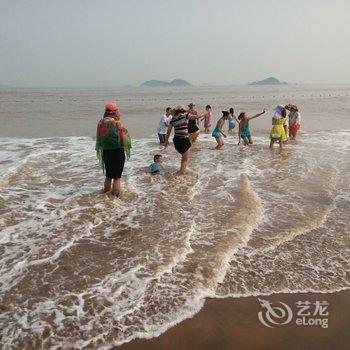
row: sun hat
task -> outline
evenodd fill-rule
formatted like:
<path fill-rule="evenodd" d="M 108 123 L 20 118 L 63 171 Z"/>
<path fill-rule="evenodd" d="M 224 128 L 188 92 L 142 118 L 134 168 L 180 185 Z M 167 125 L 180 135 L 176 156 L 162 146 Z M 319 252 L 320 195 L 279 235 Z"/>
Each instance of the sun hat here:
<path fill-rule="evenodd" d="M 274 113 L 275 111 L 273 118 L 278 119 L 283 116 L 282 115 L 282 114 L 285 109 L 285 106 L 281 105 L 277 105 L 274 109 Z"/>
<path fill-rule="evenodd" d="M 280 114 L 281 114 L 283 110 L 285 107 L 286 106 L 281 105 L 277 105 L 274 109 L 274 111 Z"/>
<path fill-rule="evenodd" d="M 114 102 L 110 102 L 106 104 L 105 109 L 106 110 L 115 111 L 119 110 L 119 106 L 115 103 Z"/>

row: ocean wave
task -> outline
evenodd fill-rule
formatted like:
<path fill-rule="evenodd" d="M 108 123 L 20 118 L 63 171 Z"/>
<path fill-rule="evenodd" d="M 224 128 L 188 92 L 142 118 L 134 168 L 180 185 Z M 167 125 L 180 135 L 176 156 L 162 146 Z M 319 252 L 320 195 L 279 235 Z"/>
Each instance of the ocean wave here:
<path fill-rule="evenodd" d="M 344 179 L 348 170 L 345 149 L 333 144 L 334 133 L 314 133 L 280 151 L 269 152 L 265 139 L 257 137 L 254 147 L 238 147 L 234 138 L 229 138 L 223 151 L 212 151 L 212 139 L 203 135 L 192 150 L 189 175 L 180 180 L 174 176 L 180 159 L 174 148 L 163 149 L 153 139 L 135 139 L 131 162 L 127 162 L 123 178 L 124 198 L 119 201 L 99 192 L 104 178 L 95 159 L 93 139 L 88 138 L 20 139 L 2 138 L 0 156 L 7 161 L 1 179 L 0 228 L 1 305 L 6 307 L 0 318 L 4 347 L 38 346 L 51 347 L 69 345 L 78 348 L 92 347 L 109 348 L 138 337 L 153 337 L 200 310 L 206 297 L 234 297 L 285 292 L 310 291 L 325 292 L 349 288 L 348 241 L 343 233 L 347 230 L 349 184 Z M 150 184 L 147 168 L 155 153 L 165 154 L 165 175 L 157 177 L 154 184 Z M 336 154 L 338 162 L 332 161 Z"/>

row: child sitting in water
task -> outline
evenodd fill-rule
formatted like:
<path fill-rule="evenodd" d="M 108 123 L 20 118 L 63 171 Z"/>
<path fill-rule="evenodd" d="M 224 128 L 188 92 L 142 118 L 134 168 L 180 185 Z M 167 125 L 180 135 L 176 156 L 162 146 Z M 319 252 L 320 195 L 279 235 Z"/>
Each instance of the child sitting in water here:
<path fill-rule="evenodd" d="M 237 118 L 234 114 L 234 109 L 231 107 L 229 110 L 229 115 L 228 119 L 229 123 L 229 130 L 228 130 L 231 135 L 235 127 L 239 122 Z"/>
<path fill-rule="evenodd" d="M 163 156 L 159 154 L 156 154 L 153 159 L 154 161 L 153 163 L 149 165 L 150 176 L 149 180 L 152 185 L 155 181 L 154 177 L 156 176 L 154 175 L 158 175 L 164 172 L 163 165 L 162 167 L 163 160 Z"/>
<path fill-rule="evenodd" d="M 226 139 L 227 135 L 223 133 L 222 128 L 225 122 L 229 117 L 229 112 L 227 111 L 222 111 L 222 116 L 218 121 L 216 126 L 212 134 L 212 136 L 216 139 L 217 145 L 215 148 L 216 150 L 220 150 L 223 146 L 224 145 L 223 138 L 224 136 Z"/>
<path fill-rule="evenodd" d="M 253 143 L 249 127 L 249 122 L 250 120 L 258 117 L 265 113 L 265 109 L 264 108 L 262 112 L 251 117 L 247 117 L 244 111 L 238 116 L 239 124 L 239 129 L 238 134 L 239 140 L 238 144 L 242 143 L 241 142 L 241 138 L 243 139 L 244 145 L 249 145 L 253 144 Z"/>
<path fill-rule="evenodd" d="M 272 119 L 272 127 L 270 133 L 270 149 L 273 149 L 273 145 L 275 142 L 279 142 L 279 147 L 282 148 L 283 146 L 283 142 L 287 140 L 286 127 L 286 110 L 284 106 L 280 105 L 278 105 L 274 110 L 274 115 Z"/>
<path fill-rule="evenodd" d="M 162 171 L 163 173 L 163 165 L 162 167 L 163 160 L 163 156 L 159 154 L 156 154 L 154 157 L 154 161 L 149 167 L 149 169 L 151 173 L 151 175 L 156 175 L 161 173 Z"/>

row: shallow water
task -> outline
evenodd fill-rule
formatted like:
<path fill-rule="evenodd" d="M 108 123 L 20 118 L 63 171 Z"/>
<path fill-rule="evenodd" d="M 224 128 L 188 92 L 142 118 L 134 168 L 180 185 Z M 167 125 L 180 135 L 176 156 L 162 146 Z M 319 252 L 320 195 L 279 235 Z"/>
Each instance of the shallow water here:
<path fill-rule="evenodd" d="M 207 296 L 215 297 L 259 295 L 277 292 L 317 291 L 326 292 L 350 288 L 349 246 L 350 242 L 349 149 L 350 132 L 344 110 L 339 114 L 338 125 L 327 124 L 329 103 L 339 98 L 349 101 L 346 96 L 330 98 L 326 96 L 316 122 L 313 112 L 301 114 L 308 121 L 298 141 L 282 150 L 268 151 L 268 138 L 261 133 L 270 126 L 266 119 L 251 127 L 257 134 L 254 147 L 237 146 L 236 136 L 228 137 L 223 151 L 213 151 L 213 138 L 203 135 L 191 151 L 191 173 L 181 180 L 174 176 L 179 164 L 179 156 L 172 147 L 163 150 L 145 129 L 142 137 L 134 139 L 132 157 L 127 163 L 123 179 L 124 196 L 121 201 L 100 193 L 103 176 L 96 161 L 93 138 L 87 137 L 46 137 L 24 138 L 2 137 L 0 141 L 0 270 L 1 343 L 3 347 L 106 348 L 140 337 L 156 336 L 171 326 L 198 311 Z M 165 155 L 165 175 L 157 177 L 155 184 L 150 184 L 146 168 L 156 152 Z M 311 112 L 317 105 L 305 99 L 304 103 Z M 20 136 L 33 132 L 24 126 Z M 131 116 L 129 130 L 136 128 Z M 218 100 L 227 98 L 218 93 Z M 255 101 L 248 109 L 255 110 Z M 40 100 L 47 100 L 39 93 Z"/>

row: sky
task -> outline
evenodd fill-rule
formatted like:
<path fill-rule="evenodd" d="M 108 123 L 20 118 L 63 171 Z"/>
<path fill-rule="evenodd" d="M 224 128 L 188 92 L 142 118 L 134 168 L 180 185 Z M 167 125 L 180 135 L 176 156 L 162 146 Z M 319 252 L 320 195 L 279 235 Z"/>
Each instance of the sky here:
<path fill-rule="evenodd" d="M 301 84 L 350 84 L 350 27 L 349 22 L 350 0 L 163 0 L 0 0 L 0 85 L 24 86 L 95 87 L 138 85 L 149 79 L 170 80 L 180 77 L 195 85 L 228 85 L 243 84 L 273 76 L 284 81 Z"/>

